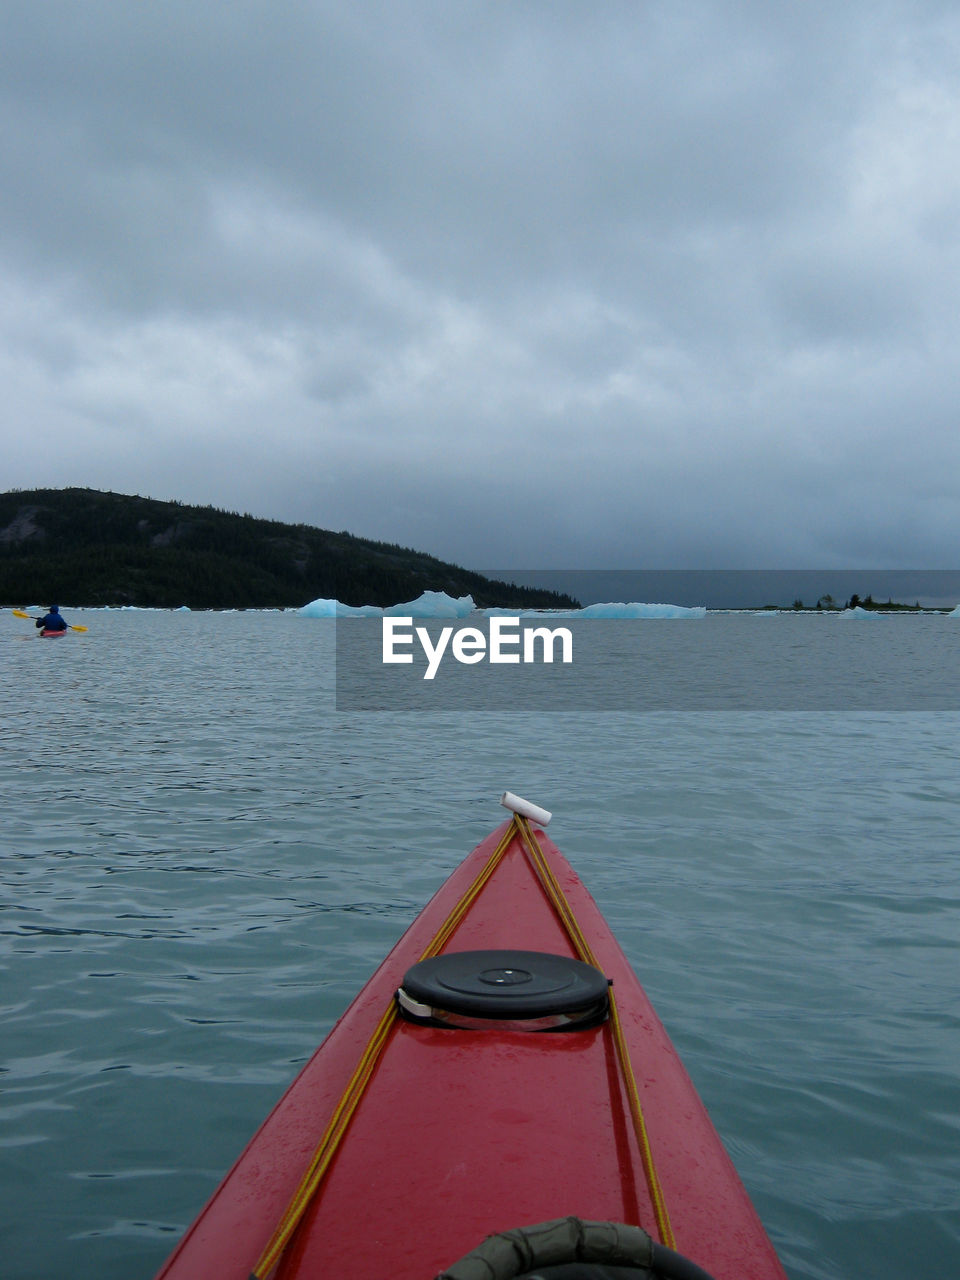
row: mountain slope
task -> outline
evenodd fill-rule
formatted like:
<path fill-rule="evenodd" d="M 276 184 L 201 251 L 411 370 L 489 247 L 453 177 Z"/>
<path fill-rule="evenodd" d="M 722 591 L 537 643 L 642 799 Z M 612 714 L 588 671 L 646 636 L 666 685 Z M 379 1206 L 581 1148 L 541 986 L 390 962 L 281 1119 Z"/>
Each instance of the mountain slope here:
<path fill-rule="evenodd" d="M 10 491 L 0 495 L 0 600 L 8 604 L 61 602 L 78 606 L 126 605 L 205 608 L 298 607 L 317 597 L 335 598 L 349 604 L 389 605 L 416 598 L 425 590 L 443 591 L 455 597 L 470 594 L 480 607 L 567 607 L 575 603 L 568 597 L 498 582 L 416 551 L 301 524 L 293 525 L 215 509 L 88 489 Z"/>

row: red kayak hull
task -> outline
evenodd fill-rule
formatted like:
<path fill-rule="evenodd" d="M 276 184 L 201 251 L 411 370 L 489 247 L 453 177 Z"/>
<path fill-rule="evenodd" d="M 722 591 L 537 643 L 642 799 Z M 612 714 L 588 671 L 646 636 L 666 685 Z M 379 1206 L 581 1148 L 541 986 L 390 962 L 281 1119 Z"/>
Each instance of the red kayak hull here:
<path fill-rule="evenodd" d="M 64 636 L 68 633 L 66 629 L 51 630 L 43 628 L 39 633 L 41 638 L 56 638 Z"/>
<path fill-rule="evenodd" d="M 555 1033 L 438 1028 L 397 1021 L 332 1164 L 273 1273 L 278 1279 L 348 1276 L 353 1280 L 429 1280 L 492 1233 L 569 1215 L 637 1224 L 662 1237 L 609 1022 L 588 1029 Z M 164 1280 L 247 1280 L 295 1190 L 370 1038 L 407 970 L 416 963 L 502 838 L 514 834 L 500 862 L 444 948 L 448 952 L 511 947 L 574 956 L 574 947 L 541 883 L 518 828 L 506 824 L 481 843 L 444 884 L 368 982 L 276 1106 L 159 1274 Z M 649 1144 L 677 1250 L 721 1280 L 785 1280 L 781 1265 L 710 1120 L 652 1006 L 589 893 L 542 829 L 533 828 L 544 856 L 558 879 L 599 966 L 613 985 L 641 1102 Z"/>

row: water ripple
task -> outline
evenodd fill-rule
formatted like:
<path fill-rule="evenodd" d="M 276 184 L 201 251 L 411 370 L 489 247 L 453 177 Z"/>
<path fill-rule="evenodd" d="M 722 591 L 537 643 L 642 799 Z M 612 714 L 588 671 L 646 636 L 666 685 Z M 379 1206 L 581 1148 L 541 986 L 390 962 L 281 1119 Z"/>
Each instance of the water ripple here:
<path fill-rule="evenodd" d="M 54 707 L 69 732 L 50 736 L 0 727 L 6 846 L 0 858 L 0 963 L 3 1035 L 0 1068 L 0 1172 L 9 1224 L 3 1274 L 10 1280 L 42 1280 L 72 1273 L 121 1280 L 151 1274 L 295 1072 L 426 899 L 471 846 L 499 820 L 494 799 L 506 786 L 556 809 L 555 835 L 595 895 L 651 994 L 728 1146 L 794 1280 L 960 1272 L 958 1215 L 960 1082 L 958 736 L 956 715 L 606 714 L 338 715 L 332 705 L 332 631 L 287 615 L 108 614 L 90 614 L 86 641 L 38 665 L 34 646 L 10 646 L 5 658 L 23 706 Z"/>

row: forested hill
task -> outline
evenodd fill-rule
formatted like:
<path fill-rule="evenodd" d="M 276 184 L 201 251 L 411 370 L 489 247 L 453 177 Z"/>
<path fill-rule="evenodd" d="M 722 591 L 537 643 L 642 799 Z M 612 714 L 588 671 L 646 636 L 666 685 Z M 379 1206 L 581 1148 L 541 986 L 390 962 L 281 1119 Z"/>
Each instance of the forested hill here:
<path fill-rule="evenodd" d="M 334 598 L 349 604 L 390 605 L 414 599 L 426 590 L 443 591 L 455 597 L 471 594 L 479 607 L 568 607 L 576 603 L 568 597 L 498 582 L 413 550 L 301 524 L 293 525 L 220 510 L 86 489 L 10 491 L 0 495 L 0 602 L 7 606 L 57 603 L 76 606 L 126 605 L 205 608 L 299 607 L 316 598 Z"/>

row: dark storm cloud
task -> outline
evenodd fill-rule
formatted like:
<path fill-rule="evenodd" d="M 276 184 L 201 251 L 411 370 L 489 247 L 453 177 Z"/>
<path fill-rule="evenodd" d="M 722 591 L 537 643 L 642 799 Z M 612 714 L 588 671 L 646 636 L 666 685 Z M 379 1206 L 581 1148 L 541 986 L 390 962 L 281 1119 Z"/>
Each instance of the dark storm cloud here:
<path fill-rule="evenodd" d="M 218 504 L 388 538 L 473 564 L 632 565 L 951 564 L 959 510 L 956 386 L 960 107 L 958 18 L 944 5 L 457 3 L 71 3 L 8 5 L 0 57 L 0 365 L 6 389 L 2 487 L 78 483 Z"/>

